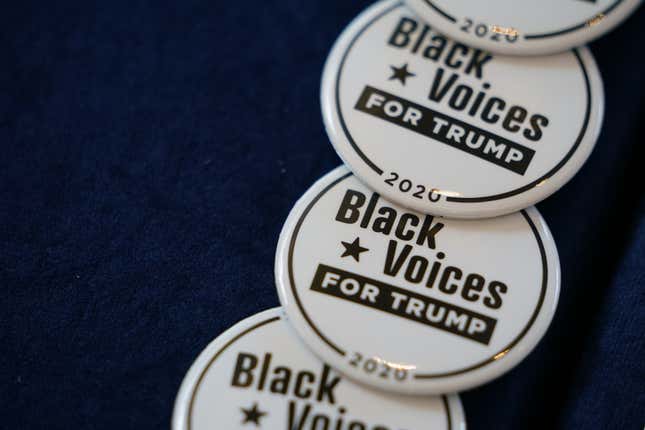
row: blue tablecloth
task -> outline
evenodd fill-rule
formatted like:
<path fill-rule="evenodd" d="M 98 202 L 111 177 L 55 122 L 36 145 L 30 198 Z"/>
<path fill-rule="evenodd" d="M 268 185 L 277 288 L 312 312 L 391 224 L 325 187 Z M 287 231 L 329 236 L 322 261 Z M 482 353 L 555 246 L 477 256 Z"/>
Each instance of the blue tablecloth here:
<path fill-rule="evenodd" d="M 278 305 L 273 279 L 274 250 L 281 226 L 294 202 L 315 180 L 340 163 L 324 133 L 318 98 L 320 74 L 329 48 L 348 22 L 370 3 L 366 1 L 271 2 L 177 1 L 32 2 L 28 0 L 4 4 L 0 19 L 0 427 L 10 429 L 167 429 L 179 383 L 195 357 L 210 340 L 247 315 Z M 645 10 L 641 9 L 619 29 L 591 45 L 605 80 L 606 112 L 602 137 L 587 164 L 565 188 L 539 205 L 558 243 L 563 272 L 561 301 L 551 329 L 532 355 L 501 379 L 463 395 L 470 429 L 640 429 L 645 423 L 645 199 L 644 188 L 645 136 Z"/>

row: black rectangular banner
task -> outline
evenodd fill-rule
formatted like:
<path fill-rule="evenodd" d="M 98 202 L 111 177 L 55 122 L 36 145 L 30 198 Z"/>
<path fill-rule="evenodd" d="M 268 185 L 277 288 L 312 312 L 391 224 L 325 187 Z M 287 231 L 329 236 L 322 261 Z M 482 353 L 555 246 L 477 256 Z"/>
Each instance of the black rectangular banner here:
<path fill-rule="evenodd" d="M 520 175 L 524 175 L 536 151 L 457 119 L 402 98 L 367 85 L 356 103 L 355 109 L 433 139 L 497 165 Z"/>
<path fill-rule="evenodd" d="M 448 332 L 487 345 L 491 339 L 497 320 L 470 310 L 400 288 L 350 272 L 320 264 L 317 269 L 310 290 L 345 300 Z"/>

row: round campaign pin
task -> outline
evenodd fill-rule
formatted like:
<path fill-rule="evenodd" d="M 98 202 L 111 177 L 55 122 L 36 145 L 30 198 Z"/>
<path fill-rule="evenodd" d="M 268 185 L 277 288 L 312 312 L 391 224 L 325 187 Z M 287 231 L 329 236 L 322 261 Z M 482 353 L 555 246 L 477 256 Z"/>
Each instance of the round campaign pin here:
<path fill-rule="evenodd" d="M 507 216 L 480 220 L 445 219 L 410 211 L 387 201 L 368 188 L 343 166 L 322 178 L 300 199 L 290 214 L 281 234 L 276 257 L 276 282 L 281 302 L 292 324 L 303 339 L 322 359 L 351 378 L 385 390 L 411 394 L 432 394 L 457 392 L 485 383 L 511 369 L 531 351 L 547 330 L 557 305 L 560 281 L 559 259 L 553 239 L 542 217 L 533 207 Z"/>
<path fill-rule="evenodd" d="M 611 30 L 629 16 L 640 4 L 642 0 L 491 0 L 483 1 L 461 0 L 406 0 L 407 4 L 418 13 L 421 18 L 438 31 L 465 44 L 488 50 L 492 52 L 517 55 L 537 55 L 557 53 L 587 43 Z"/>
<path fill-rule="evenodd" d="M 276 308 L 258 314 L 237 324 L 212 342 L 200 355 L 185 377 L 176 400 L 172 428 L 177 430 L 246 429 L 286 430 L 465 430 L 465 418 L 458 395 L 417 398 L 375 391 L 349 381 L 313 355 L 301 342 L 286 322 L 282 310 Z"/>
<path fill-rule="evenodd" d="M 589 49 L 583 48 L 543 58 L 497 56 L 452 41 L 438 34 L 399 1 L 383 1 L 371 7 L 350 24 L 332 49 L 324 70 L 321 92 L 323 117 L 331 142 L 345 163 L 371 187 L 390 200 L 425 213 L 458 218 L 482 218 L 510 213 L 530 206 L 555 192 L 577 172 L 589 155 L 598 137 L 603 115 L 604 97 L 600 75 Z"/>

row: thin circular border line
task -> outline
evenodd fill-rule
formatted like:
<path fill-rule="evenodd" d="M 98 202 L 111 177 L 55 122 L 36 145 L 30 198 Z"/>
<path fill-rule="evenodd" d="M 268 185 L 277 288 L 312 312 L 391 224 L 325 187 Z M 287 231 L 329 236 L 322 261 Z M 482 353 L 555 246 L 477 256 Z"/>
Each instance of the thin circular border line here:
<path fill-rule="evenodd" d="M 307 206 L 305 210 L 299 219 L 294 229 L 289 247 L 288 264 L 288 270 L 291 287 L 297 305 L 306 321 L 318 336 L 329 346 L 340 355 L 344 357 L 346 353 L 345 351 L 330 340 L 324 335 L 322 333 L 308 316 L 295 289 L 295 278 L 293 272 L 292 258 L 295 245 L 295 238 L 300 230 L 306 216 L 320 198 L 330 189 L 353 174 L 349 172 L 334 181 L 323 189 Z"/>
<path fill-rule="evenodd" d="M 605 15 L 606 16 L 612 12 L 616 7 L 618 7 L 623 0 L 617 0 L 615 3 L 603 11 L 588 19 L 582 23 L 573 26 L 565 29 L 548 33 L 540 34 L 529 34 L 524 36 L 524 39 L 529 40 L 533 40 L 554 37 L 573 32 L 581 29 L 587 26 L 587 23 L 592 19 L 599 14 Z"/>
<path fill-rule="evenodd" d="M 531 41 L 532 40 L 541 39 L 559 36 L 565 34 L 579 30 L 587 26 L 587 23 L 594 17 L 591 17 L 583 22 L 561 30 L 558 30 L 547 33 L 537 34 L 531 34 L 523 35 L 523 39 Z M 458 20 L 440 8 L 430 0 L 424 0 L 427 4 L 439 14 L 451 22 L 456 24 Z M 606 16 L 622 3 L 623 0 L 617 0 L 616 2 L 604 10 L 595 15 L 601 14 Z"/>
<path fill-rule="evenodd" d="M 194 400 L 201 383 L 206 373 L 221 354 L 239 339 L 255 330 L 268 324 L 283 319 L 279 316 L 271 317 L 252 326 L 240 333 L 230 340 L 219 349 L 200 373 L 200 375 L 192 391 L 187 416 L 187 430 L 191 430 L 192 426 L 191 420 Z M 450 405 L 446 395 L 441 395 L 442 402 L 446 412 L 448 427 L 449 430 L 453 430 Z"/>
<path fill-rule="evenodd" d="M 591 105 L 592 99 L 591 88 L 588 73 L 580 56 L 578 49 L 574 49 L 573 52 L 581 68 L 583 73 L 587 98 L 587 102 L 585 114 L 583 122 L 583 126 L 574 144 L 562 160 L 553 168 L 543 176 L 524 186 L 511 191 L 490 196 L 466 198 L 467 197 L 446 197 L 447 201 L 463 203 L 476 203 L 497 200 L 513 196 L 524 192 L 535 187 L 538 184 L 554 176 L 569 160 L 575 153 L 579 147 L 587 132 L 589 121 L 591 114 Z"/>
<path fill-rule="evenodd" d="M 457 19 L 440 8 L 431 1 L 429 0 L 424 0 L 427 4 L 442 16 L 453 23 L 457 23 Z"/>
<path fill-rule="evenodd" d="M 220 355 L 230 346 L 242 337 L 251 332 L 267 324 L 281 319 L 281 316 L 275 316 L 267 319 L 252 326 L 238 334 L 226 343 L 218 350 L 200 373 L 199 377 L 192 391 L 187 414 L 187 430 L 191 430 L 192 426 L 191 420 L 194 401 L 196 395 L 200 385 L 207 371 Z"/>
<path fill-rule="evenodd" d="M 525 210 L 519 211 L 528 223 L 536 239 L 540 253 L 542 266 L 542 278 L 540 295 L 535 309 L 531 317 L 519 335 L 506 346 L 489 358 L 463 369 L 435 374 L 415 374 L 414 379 L 428 379 L 452 376 L 468 372 L 496 361 L 500 356 L 504 356 L 523 339 L 533 325 L 538 316 L 543 304 L 546 294 L 548 279 L 548 263 L 543 241 L 534 223 Z M 311 319 L 305 310 L 296 289 L 293 271 L 293 255 L 298 234 L 305 219 L 315 204 L 332 188 L 353 174 L 350 172 L 336 179 L 317 194 L 307 206 L 299 218 L 290 239 L 288 259 L 288 268 L 291 290 L 300 312 L 316 335 L 341 356 L 346 356 L 346 352 L 324 335 Z"/>
<path fill-rule="evenodd" d="M 447 196 L 445 201 L 459 203 L 479 203 L 504 199 L 524 192 L 535 187 L 536 185 L 553 176 L 565 165 L 578 149 L 587 132 L 591 111 L 592 96 L 590 83 L 587 69 L 579 53 L 578 49 L 571 50 L 575 56 L 581 68 L 584 79 L 587 98 L 585 115 L 582 128 L 577 138 L 572 147 L 558 164 L 548 172 L 539 178 L 528 184 L 510 191 L 493 195 L 478 197 L 453 197 Z M 374 163 L 358 146 L 348 129 L 340 104 L 340 81 L 347 58 L 357 39 L 373 24 L 387 14 L 400 7 L 404 6 L 402 2 L 398 2 L 389 8 L 383 11 L 373 18 L 354 35 L 342 57 L 336 76 L 335 94 L 336 108 L 341 127 L 345 136 L 356 153 L 366 164 L 380 176 L 383 174 L 383 170 Z"/>
<path fill-rule="evenodd" d="M 342 113 L 340 105 L 340 76 L 347 58 L 351 49 L 357 40 L 373 23 L 377 21 L 385 15 L 398 8 L 404 6 L 403 2 L 398 2 L 383 11 L 373 18 L 354 35 L 341 59 L 336 77 L 335 93 L 336 107 L 342 129 L 352 148 L 367 165 L 379 175 L 383 175 L 383 170 L 374 163 L 358 146 L 351 135 L 349 131 Z"/>
<path fill-rule="evenodd" d="M 531 328 L 538 316 L 543 304 L 546 294 L 548 279 L 548 263 L 542 239 L 533 222 L 524 209 L 521 213 L 529 225 L 537 241 L 541 257 L 542 267 L 542 282 L 540 294 L 537 305 L 530 319 L 518 336 L 499 352 L 488 359 L 464 369 L 461 371 L 456 371 L 440 374 L 416 374 L 414 379 L 427 379 L 451 376 L 480 368 L 506 355 L 516 345 L 521 341 Z"/>

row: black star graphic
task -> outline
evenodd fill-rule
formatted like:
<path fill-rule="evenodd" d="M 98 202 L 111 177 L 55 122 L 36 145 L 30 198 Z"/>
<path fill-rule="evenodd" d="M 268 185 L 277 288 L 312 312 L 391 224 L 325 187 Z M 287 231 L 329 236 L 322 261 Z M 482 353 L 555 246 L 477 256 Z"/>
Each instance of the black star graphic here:
<path fill-rule="evenodd" d="M 390 66 L 392 70 L 392 76 L 390 76 L 389 80 L 395 80 L 395 79 L 400 81 L 402 85 L 405 85 L 407 78 L 417 76 L 408 70 L 408 65 L 407 63 L 400 67 Z"/>
<path fill-rule="evenodd" d="M 341 243 L 345 249 L 341 257 L 342 258 L 349 256 L 352 256 L 358 263 L 360 260 L 360 253 L 370 250 L 367 248 L 360 246 L 360 239 L 357 237 L 353 242 L 349 243 L 350 242 L 341 241 Z"/>
<path fill-rule="evenodd" d="M 246 408 L 240 408 L 244 415 L 242 424 L 253 423 L 258 427 L 260 427 L 260 419 L 268 413 L 259 410 L 257 402 L 253 404 L 252 408 L 244 409 Z"/>

